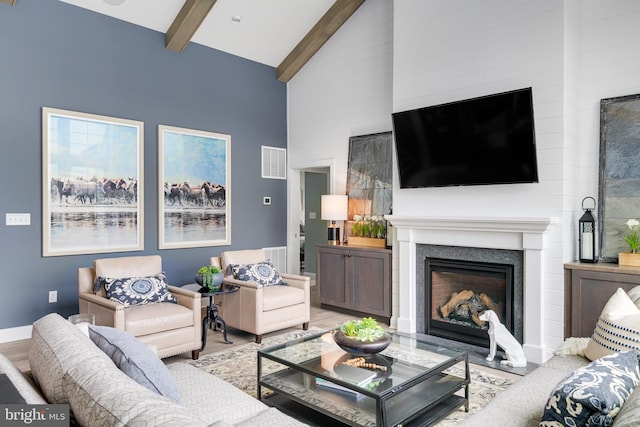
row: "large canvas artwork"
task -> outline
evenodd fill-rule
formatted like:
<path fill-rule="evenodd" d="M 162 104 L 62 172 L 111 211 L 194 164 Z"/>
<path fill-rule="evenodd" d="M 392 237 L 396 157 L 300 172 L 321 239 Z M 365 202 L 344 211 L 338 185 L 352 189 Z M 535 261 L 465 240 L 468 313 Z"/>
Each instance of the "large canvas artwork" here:
<path fill-rule="evenodd" d="M 629 232 L 626 222 L 630 219 L 640 219 L 640 94 L 601 99 L 600 162 L 598 223 L 600 227 L 600 260 L 617 263 L 618 253 L 629 250 L 624 238 Z"/>
<path fill-rule="evenodd" d="M 390 214 L 392 209 L 392 132 L 384 132 L 375 134 L 350 137 L 349 148 L 347 187 L 347 194 L 349 198 L 349 218 L 351 219 L 354 214 L 364 216 L 375 215 L 380 216 Z"/>
<path fill-rule="evenodd" d="M 160 125 L 158 129 L 159 137 L 159 249 L 230 245 L 231 241 L 230 208 L 230 135 Z"/>
<path fill-rule="evenodd" d="M 354 218 L 380 217 L 392 213 L 393 194 L 392 171 L 392 132 L 387 132 L 350 137 L 349 142 L 348 172 L 347 179 L 348 211 L 348 220 L 346 224 L 346 235 L 351 237 L 355 223 Z M 388 244 L 392 242 L 390 238 Z"/>
<path fill-rule="evenodd" d="M 51 256 L 143 250 L 143 122 L 43 107 L 43 256 Z"/>

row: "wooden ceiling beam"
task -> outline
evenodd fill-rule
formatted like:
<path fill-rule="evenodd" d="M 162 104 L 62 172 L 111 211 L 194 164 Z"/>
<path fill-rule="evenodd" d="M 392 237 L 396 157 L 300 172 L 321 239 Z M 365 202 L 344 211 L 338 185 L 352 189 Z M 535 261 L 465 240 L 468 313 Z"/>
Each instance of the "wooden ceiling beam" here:
<path fill-rule="evenodd" d="M 16 4 L 16 0 L 0 0 L 0 3 L 10 4 L 8 5 L 14 6 Z"/>
<path fill-rule="evenodd" d="M 288 82 L 308 61 L 324 44 L 350 17 L 366 0 L 336 0 L 335 2 L 324 15 L 280 64 L 277 68 L 277 79 L 284 82 Z"/>
<path fill-rule="evenodd" d="M 217 0 L 186 0 L 183 6 L 171 25 L 166 34 L 166 40 L 165 44 L 167 49 L 178 52 L 182 52 L 188 44 L 195 33 L 210 11 L 213 7 Z"/>

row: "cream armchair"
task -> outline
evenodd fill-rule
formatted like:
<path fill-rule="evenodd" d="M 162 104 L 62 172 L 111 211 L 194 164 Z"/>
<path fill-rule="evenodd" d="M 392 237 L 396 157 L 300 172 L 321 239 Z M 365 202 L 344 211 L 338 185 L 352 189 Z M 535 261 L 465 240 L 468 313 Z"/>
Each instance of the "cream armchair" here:
<path fill-rule="evenodd" d="M 222 296 L 221 315 L 227 326 L 254 334 L 256 343 L 261 343 L 263 334 L 295 326 L 302 325 L 304 331 L 308 329 L 310 318 L 310 277 L 280 273 L 288 285 L 262 286 L 254 282 L 243 281 L 235 279 L 228 268 L 232 264 L 251 264 L 267 260 L 264 251 L 260 250 L 244 250 L 223 252 L 220 257 L 211 257 L 211 265 L 220 265 L 225 273 L 224 282 L 240 286 L 240 291 Z"/>
<path fill-rule="evenodd" d="M 158 357 L 163 358 L 190 351 L 194 360 L 198 359 L 201 346 L 201 295 L 196 292 L 169 285 L 170 293 L 177 299 L 178 304 L 163 302 L 126 307 L 119 303 L 109 300 L 103 287 L 94 294 L 94 285 L 97 277 L 121 278 L 128 277 L 143 277 L 152 276 L 162 272 L 162 261 L 159 255 L 137 256 L 101 259 L 95 260 L 93 267 L 78 268 L 79 313 L 94 313 L 96 325 L 109 326 L 129 332 L 140 340 L 157 348 Z"/>

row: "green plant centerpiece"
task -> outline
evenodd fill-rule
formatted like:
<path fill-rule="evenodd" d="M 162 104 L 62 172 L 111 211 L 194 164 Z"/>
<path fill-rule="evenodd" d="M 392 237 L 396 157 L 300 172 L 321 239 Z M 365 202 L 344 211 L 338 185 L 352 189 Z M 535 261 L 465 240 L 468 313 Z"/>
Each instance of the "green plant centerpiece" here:
<path fill-rule="evenodd" d="M 371 317 L 366 317 L 356 320 L 350 320 L 340 325 L 334 333 L 333 337 L 336 344 L 349 353 L 360 355 L 368 355 L 378 353 L 386 348 L 391 342 L 391 335 L 387 332 Z"/>
<path fill-rule="evenodd" d="M 202 266 L 197 272 L 195 279 L 198 284 L 206 288 L 211 292 L 215 292 L 220 290 L 221 286 L 224 276 L 221 269 L 216 266 L 208 265 L 206 266 Z"/>

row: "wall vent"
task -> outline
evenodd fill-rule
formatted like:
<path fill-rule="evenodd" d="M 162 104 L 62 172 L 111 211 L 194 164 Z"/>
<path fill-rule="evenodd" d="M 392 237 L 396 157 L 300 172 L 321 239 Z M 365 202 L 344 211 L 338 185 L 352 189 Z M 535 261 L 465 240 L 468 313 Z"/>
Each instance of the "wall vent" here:
<path fill-rule="evenodd" d="M 286 179 L 286 149 L 267 146 L 262 146 L 262 178 L 273 179 Z"/>
<path fill-rule="evenodd" d="M 287 272 L 287 249 L 286 245 L 281 247 L 275 247 L 263 248 L 267 259 L 272 263 L 278 272 L 285 273 Z"/>

